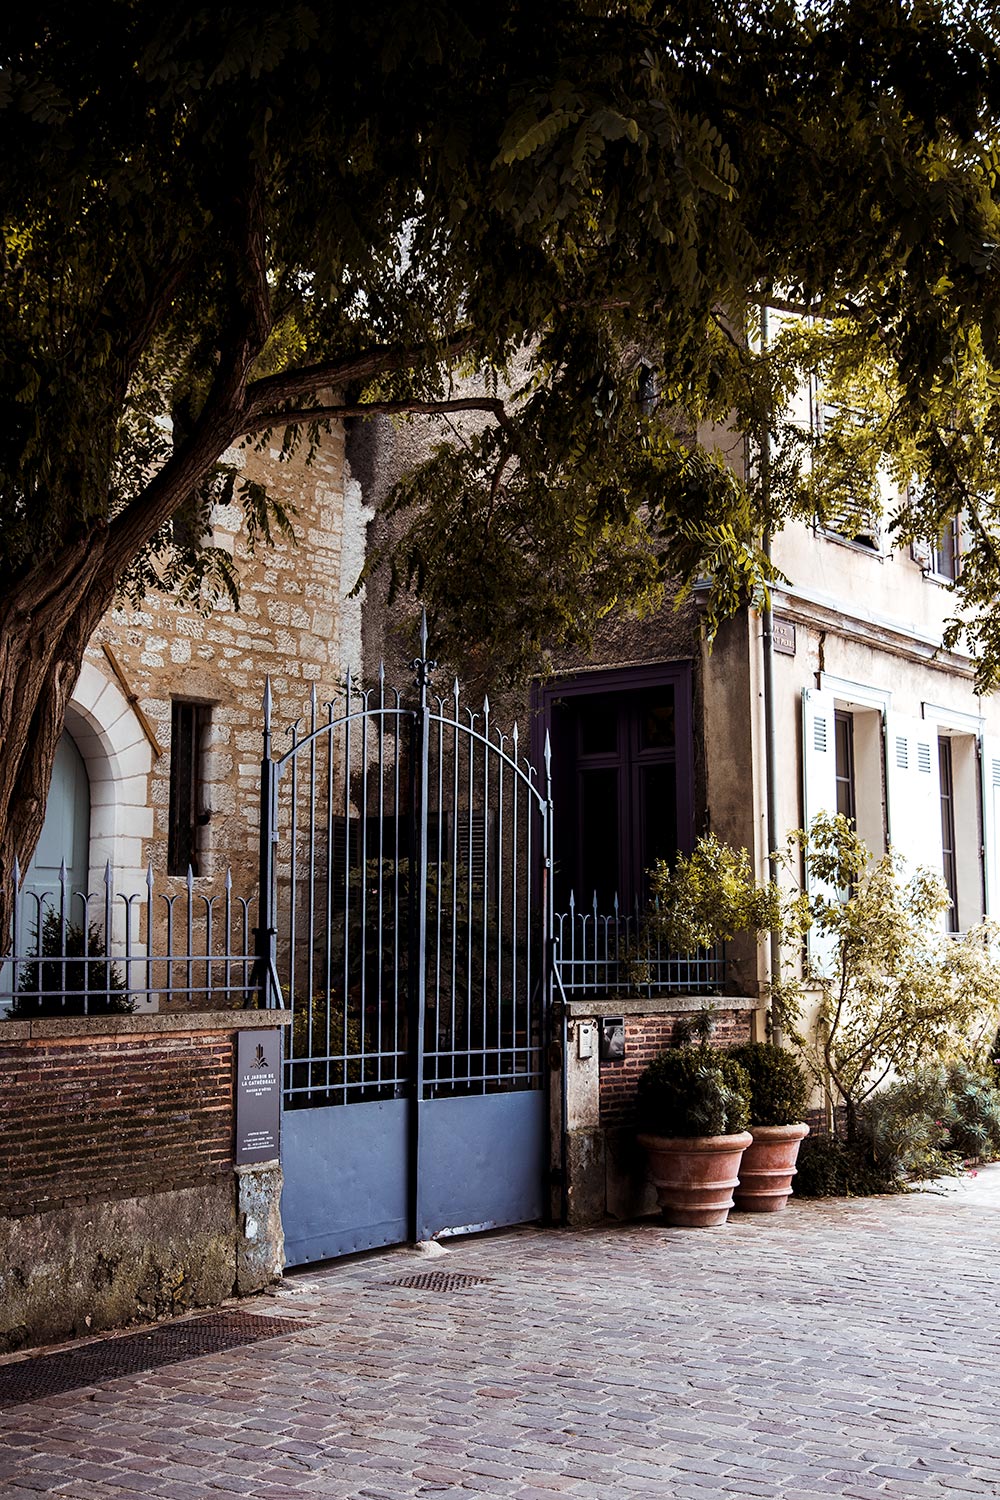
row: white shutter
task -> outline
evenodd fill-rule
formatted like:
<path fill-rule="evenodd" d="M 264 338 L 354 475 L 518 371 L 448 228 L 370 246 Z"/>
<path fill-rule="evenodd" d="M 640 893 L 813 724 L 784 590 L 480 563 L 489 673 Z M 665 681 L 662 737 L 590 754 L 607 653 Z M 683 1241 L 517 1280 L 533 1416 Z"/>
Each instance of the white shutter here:
<path fill-rule="evenodd" d="M 986 897 L 986 913 L 992 920 L 1000 920 L 1000 738 L 984 734 L 980 739 L 983 822 L 983 839 Z"/>
<path fill-rule="evenodd" d="M 803 803 L 806 830 L 819 813 L 834 815 L 837 809 L 835 712 L 834 694 L 818 689 L 803 689 Z M 806 936 L 809 961 L 821 973 L 831 974 L 835 966 L 834 944 L 830 937 L 811 928 Z M 806 882 L 809 896 L 820 895 L 832 901 L 837 898 L 837 891 L 810 876 Z"/>
<path fill-rule="evenodd" d="M 936 724 L 890 711 L 887 716 L 887 737 L 886 754 L 889 842 L 896 852 L 904 856 L 908 874 L 920 867 L 926 867 L 943 876 L 940 774 Z"/>
<path fill-rule="evenodd" d="M 835 814 L 837 804 L 836 783 L 835 706 L 834 694 L 818 689 L 804 689 L 803 694 L 803 750 L 804 812 L 806 828 L 819 813 Z"/>

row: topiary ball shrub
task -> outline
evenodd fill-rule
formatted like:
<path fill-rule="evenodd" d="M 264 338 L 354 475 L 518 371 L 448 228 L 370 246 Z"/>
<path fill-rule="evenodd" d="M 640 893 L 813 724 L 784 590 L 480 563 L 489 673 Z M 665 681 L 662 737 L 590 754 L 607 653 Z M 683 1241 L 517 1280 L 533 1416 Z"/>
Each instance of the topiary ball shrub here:
<path fill-rule="evenodd" d="M 673 1048 L 663 1051 L 649 1064 L 640 1077 L 637 1089 L 637 1115 L 640 1130 L 647 1134 L 671 1138 L 730 1135 L 746 1130 L 749 1120 L 749 1082 L 745 1069 L 728 1054 L 704 1045 Z"/>
<path fill-rule="evenodd" d="M 808 1083 L 802 1067 L 791 1052 L 772 1043 L 758 1042 L 735 1047 L 729 1055 L 745 1069 L 750 1083 L 750 1120 L 752 1125 L 773 1126 L 796 1124 L 804 1120 L 808 1099 Z"/>
<path fill-rule="evenodd" d="M 17 995 L 8 1012 L 12 1019 L 77 1015 L 132 1014 L 136 1008 L 118 966 L 108 960 L 103 933 L 94 923 L 85 930 L 82 925 L 63 921 L 59 913 L 49 909 L 44 916 L 35 955 L 22 962 Z"/>

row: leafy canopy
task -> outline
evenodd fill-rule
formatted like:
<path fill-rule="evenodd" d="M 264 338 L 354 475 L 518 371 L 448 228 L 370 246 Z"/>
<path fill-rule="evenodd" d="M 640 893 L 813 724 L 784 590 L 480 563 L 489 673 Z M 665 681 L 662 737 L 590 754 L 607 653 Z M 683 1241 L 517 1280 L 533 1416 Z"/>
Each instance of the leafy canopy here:
<path fill-rule="evenodd" d="M 226 455 L 235 441 L 312 444 L 334 414 L 481 411 L 484 425 L 439 454 L 396 495 L 405 523 L 391 558 L 395 579 L 422 592 L 443 650 L 523 673 L 550 642 L 586 641 L 609 609 L 655 603 L 666 578 L 710 578 L 709 624 L 768 583 L 759 531 L 816 504 L 800 474 L 740 478 L 696 439 L 734 411 L 752 442 L 772 419 L 790 368 L 750 353 L 757 308 L 776 288 L 797 304 L 851 319 L 887 371 L 903 445 L 929 499 L 912 526 L 926 529 L 974 492 L 991 462 L 998 349 L 997 40 L 975 4 L 825 0 L 818 4 L 536 0 L 530 5 L 256 3 L 238 7 L 111 0 L 97 29 L 86 6 L 21 7 L 7 20 L 0 64 L 3 179 L 0 395 L 0 593 L 25 610 L 43 579 L 83 594 L 82 549 L 100 545 L 102 587 L 179 589 L 193 597 L 236 586 L 229 559 L 204 543 L 211 505 L 239 499 L 255 537 L 291 520 Z M 935 412 L 956 411 L 971 359 L 989 399 L 972 438 L 963 419 L 941 433 L 965 475 L 960 496 L 916 418 L 931 393 Z M 993 500 L 983 503 L 982 557 L 967 576 L 989 642 L 986 595 L 997 574 Z"/>

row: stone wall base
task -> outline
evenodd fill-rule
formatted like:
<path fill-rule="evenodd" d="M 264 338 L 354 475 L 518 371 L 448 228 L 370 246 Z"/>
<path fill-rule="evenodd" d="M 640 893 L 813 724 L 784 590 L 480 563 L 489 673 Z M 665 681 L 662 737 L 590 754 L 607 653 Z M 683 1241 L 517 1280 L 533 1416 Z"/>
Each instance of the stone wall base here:
<path fill-rule="evenodd" d="M 0 1218 L 0 1353 L 154 1320 L 217 1304 L 235 1294 L 250 1294 L 280 1278 L 284 1252 L 278 1210 L 281 1180 L 280 1168 L 255 1169 L 235 1178 L 229 1173 L 212 1182 L 142 1197 L 65 1207 L 15 1218 Z"/>

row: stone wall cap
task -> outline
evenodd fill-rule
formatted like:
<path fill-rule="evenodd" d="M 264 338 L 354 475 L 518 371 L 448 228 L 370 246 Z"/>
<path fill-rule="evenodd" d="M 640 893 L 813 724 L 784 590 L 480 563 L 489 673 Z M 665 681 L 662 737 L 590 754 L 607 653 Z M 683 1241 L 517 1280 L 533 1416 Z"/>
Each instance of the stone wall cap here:
<path fill-rule="evenodd" d="M 286 1026 L 291 1025 L 291 1010 L 229 1010 L 158 1012 L 86 1016 L 79 1015 L 0 1021 L 0 1042 L 20 1040 L 165 1033 L 170 1032 L 200 1033 L 209 1031 L 228 1032 Z"/>
<path fill-rule="evenodd" d="M 751 1011 L 764 1007 L 764 1002 L 755 997 L 742 996 L 672 994 L 650 997 L 623 996 L 597 999 L 568 999 L 564 1010 L 568 1018 L 584 1018 L 652 1016 L 698 1012 L 705 1009 L 722 1013 Z"/>

